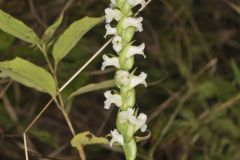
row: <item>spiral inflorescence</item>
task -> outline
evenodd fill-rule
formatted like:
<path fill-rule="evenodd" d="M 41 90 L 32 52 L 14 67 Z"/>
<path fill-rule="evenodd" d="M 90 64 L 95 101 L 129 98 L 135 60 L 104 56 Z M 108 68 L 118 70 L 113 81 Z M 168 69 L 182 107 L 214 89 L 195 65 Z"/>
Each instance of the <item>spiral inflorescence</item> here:
<path fill-rule="evenodd" d="M 116 56 L 103 55 L 103 61 L 101 69 L 104 70 L 108 66 L 113 66 L 117 68 L 115 73 L 114 80 L 116 85 L 119 90 L 114 92 L 109 90 L 104 93 L 106 99 L 104 103 L 104 108 L 109 109 L 112 104 L 116 105 L 119 109 L 116 122 L 117 128 L 111 131 L 112 139 L 110 143 L 111 146 L 116 142 L 121 145 L 124 149 L 125 155 L 127 160 L 135 160 L 137 151 L 136 142 L 134 138 L 134 135 L 139 129 L 143 132 L 145 132 L 147 127 L 146 123 L 147 117 L 144 113 L 138 114 L 138 110 L 135 106 L 135 87 L 140 84 L 147 86 L 146 80 L 147 74 L 142 71 L 138 76 L 134 75 L 136 70 L 137 69 L 133 69 L 134 65 L 134 55 L 141 55 L 145 58 L 146 57 L 144 53 L 145 44 L 143 43 L 137 46 L 134 45 L 135 41 L 133 39 L 135 32 L 142 32 L 143 30 L 142 24 L 143 18 L 141 17 L 134 17 L 134 14 L 132 10 L 135 6 L 145 7 L 145 0 L 111 0 L 110 7 L 106 8 L 105 11 L 106 27 L 105 25 L 106 31 L 105 38 L 109 35 L 114 35 L 112 42 L 113 48 L 116 53 Z"/>

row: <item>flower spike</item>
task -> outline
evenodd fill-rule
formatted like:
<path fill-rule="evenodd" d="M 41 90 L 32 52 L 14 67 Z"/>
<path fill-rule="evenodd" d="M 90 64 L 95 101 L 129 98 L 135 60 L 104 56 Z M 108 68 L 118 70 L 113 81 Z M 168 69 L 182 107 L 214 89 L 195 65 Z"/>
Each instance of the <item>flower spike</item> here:
<path fill-rule="evenodd" d="M 104 95 L 106 99 L 104 102 L 104 108 L 109 109 L 112 104 L 116 105 L 119 109 L 117 118 L 116 123 L 118 128 L 111 131 L 112 138 L 110 142 L 111 147 L 115 142 L 121 145 L 124 149 L 126 160 L 136 160 L 137 151 L 136 140 L 135 142 L 134 134 L 139 130 L 145 132 L 147 128 L 147 115 L 143 113 L 137 114 L 137 110 L 135 107 L 135 93 L 136 95 L 135 88 L 136 86 L 142 84 L 146 87 L 147 85 L 146 81 L 147 75 L 146 73 L 142 72 L 138 75 L 134 75 L 135 70 L 131 70 L 134 67 L 135 55 L 142 55 L 145 59 L 146 55 L 144 53 L 145 43 L 140 44 L 142 45 L 136 46 L 132 45 L 134 41 L 133 38 L 135 32 L 143 32 L 143 27 L 142 23 L 143 19 L 142 17 L 134 17 L 133 8 L 139 4 L 143 8 L 146 4 L 145 0 L 111 0 L 110 7 L 105 9 L 106 31 L 105 38 L 109 35 L 113 35 L 112 46 L 114 51 L 117 53 L 116 56 L 110 57 L 103 55 L 103 61 L 101 69 L 103 70 L 109 66 L 113 66 L 117 69 L 115 73 L 114 80 L 116 87 L 118 88 L 119 94 L 113 93 L 110 90 L 105 92 Z M 110 24 L 113 20 L 115 24 Z M 111 25 L 117 26 L 112 28 Z"/>

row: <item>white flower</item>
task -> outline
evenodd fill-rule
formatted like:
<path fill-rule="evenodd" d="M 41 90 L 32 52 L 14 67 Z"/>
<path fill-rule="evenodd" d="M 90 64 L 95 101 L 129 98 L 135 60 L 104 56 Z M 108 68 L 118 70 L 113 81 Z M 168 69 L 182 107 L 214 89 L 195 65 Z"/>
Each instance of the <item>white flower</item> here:
<path fill-rule="evenodd" d="M 112 103 L 113 104 L 114 104 L 119 107 L 122 105 L 122 100 L 120 95 L 118 94 L 112 94 L 111 91 L 106 91 L 104 94 L 104 95 L 106 99 L 104 102 L 104 107 L 105 109 L 109 109 Z"/>
<path fill-rule="evenodd" d="M 119 60 L 118 57 L 111 57 L 111 58 L 104 54 L 103 56 L 103 60 L 104 60 L 102 63 L 101 71 L 102 70 L 106 70 L 104 69 L 108 66 L 115 66 L 116 68 L 120 68 Z"/>
<path fill-rule="evenodd" d="M 137 118 L 136 117 L 134 114 L 134 110 L 131 108 L 130 108 L 126 111 L 124 111 L 120 112 L 119 116 L 120 120 L 120 123 L 125 123 L 123 122 L 129 121 L 133 126 L 134 124 L 135 130 L 136 132 L 139 129 L 141 129 L 142 132 L 145 132 L 147 128 L 146 121 L 147 121 L 147 117 L 146 114 L 142 113 L 141 112 Z"/>
<path fill-rule="evenodd" d="M 125 86 L 129 84 L 129 72 L 122 70 L 120 70 L 116 72 L 115 81 L 116 79 L 117 83 L 121 84 L 119 85 L 124 85 Z"/>
<path fill-rule="evenodd" d="M 130 123 L 135 124 L 136 120 L 136 117 L 134 115 L 134 110 L 132 108 L 128 108 L 128 109 L 129 110 L 120 112 L 119 117 L 121 123 L 123 123 L 127 121 L 130 121 Z"/>
<path fill-rule="evenodd" d="M 145 47 L 145 45 L 143 42 L 141 45 L 137 46 L 130 46 L 127 54 L 127 58 L 128 58 L 136 54 L 139 54 L 144 56 L 145 59 L 146 57 L 143 51 Z"/>
<path fill-rule="evenodd" d="M 147 78 L 147 74 L 143 72 L 140 72 L 142 73 L 138 76 L 134 76 L 136 75 L 131 76 L 130 84 L 130 88 L 134 88 L 136 86 L 140 84 L 142 84 L 146 87 L 147 87 L 146 78 Z"/>
<path fill-rule="evenodd" d="M 117 129 L 113 129 L 115 130 L 111 131 L 112 138 L 110 142 L 110 146 L 112 147 L 113 143 L 116 142 L 123 146 L 124 146 L 124 141 L 123 136 L 119 133 Z"/>
<path fill-rule="evenodd" d="M 122 48 L 122 40 L 121 36 L 116 35 L 116 37 L 115 35 L 112 41 L 113 45 L 113 49 L 118 53 Z"/>
<path fill-rule="evenodd" d="M 143 19 L 142 17 L 136 18 L 128 17 L 124 19 L 123 23 L 123 27 L 124 29 L 130 27 L 135 27 L 137 30 L 138 31 L 140 32 L 143 31 L 142 23 Z"/>
<path fill-rule="evenodd" d="M 141 7 L 144 7 L 146 4 L 145 0 L 127 0 L 128 4 L 132 5 L 133 7 L 139 4 L 141 4 Z"/>
<path fill-rule="evenodd" d="M 105 27 L 106 29 L 106 33 L 104 37 L 105 39 L 107 36 L 108 35 L 114 35 L 118 32 L 117 31 L 116 27 L 112 27 L 108 24 L 106 24 Z"/>
<path fill-rule="evenodd" d="M 106 15 L 105 16 L 107 24 L 108 22 L 109 24 L 112 20 L 116 20 L 119 21 L 120 20 L 122 15 L 120 10 L 116 9 L 108 8 L 105 9 L 105 13 Z"/>
<path fill-rule="evenodd" d="M 125 86 L 129 86 L 130 90 L 131 89 L 140 84 L 142 84 L 146 87 L 147 87 L 146 78 L 147 78 L 147 74 L 143 72 L 141 72 L 139 76 L 131 75 L 130 76 L 129 72 L 122 70 L 120 70 L 116 72 L 115 80 L 116 80 L 118 84 Z"/>
<path fill-rule="evenodd" d="M 139 115 L 136 120 L 135 127 L 135 131 L 138 131 L 136 130 L 141 129 L 142 132 L 145 132 L 147 128 L 146 122 L 147 120 L 147 115 L 143 113 L 139 114 Z"/>

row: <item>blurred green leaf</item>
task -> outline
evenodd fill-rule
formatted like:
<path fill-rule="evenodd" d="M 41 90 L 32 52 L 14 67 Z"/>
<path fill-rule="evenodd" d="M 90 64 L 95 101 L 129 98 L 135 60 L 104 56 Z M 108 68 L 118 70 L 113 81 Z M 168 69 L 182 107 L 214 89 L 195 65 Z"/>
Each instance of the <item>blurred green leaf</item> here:
<path fill-rule="evenodd" d="M 115 86 L 114 80 L 106 80 L 108 81 L 104 81 L 99 83 L 95 83 L 84 86 L 80 88 L 76 91 L 72 93 L 69 97 L 69 99 L 77 95 L 78 95 L 89 92 L 103 89 L 110 88 Z"/>
<path fill-rule="evenodd" d="M 0 62 L 0 77 L 4 78 L 9 77 L 12 79 L 29 87 L 35 88 L 36 90 L 48 93 L 53 96 L 55 96 L 56 92 L 56 87 L 55 82 L 52 76 L 44 69 L 38 66 L 23 59 L 17 57 L 13 60 L 9 61 Z"/>
<path fill-rule="evenodd" d="M 14 37 L 10 35 L 5 33 L 5 32 L 0 31 L 0 48 L 1 50 L 8 49 L 13 43 L 15 39 Z"/>
<path fill-rule="evenodd" d="M 7 33 L 20 39 L 29 43 L 36 44 L 38 44 L 40 41 L 38 37 L 34 32 L 34 31 L 24 24 L 24 23 L 1 10 L 0 11 L 0 29 Z"/>
<path fill-rule="evenodd" d="M 59 26 L 61 25 L 63 18 L 63 16 L 65 15 L 61 14 L 59 16 L 52 25 L 49 26 L 44 33 L 43 38 L 42 36 L 42 41 L 46 44 L 52 37 Z"/>
<path fill-rule="evenodd" d="M 30 133 L 30 134 L 34 136 L 40 140 L 40 141 L 49 145 L 55 148 L 57 147 L 57 142 L 56 144 L 55 136 L 53 135 L 49 132 L 34 128 L 33 128 L 29 131 Z"/>
<path fill-rule="evenodd" d="M 8 129 L 12 127 L 12 125 L 13 127 L 15 123 L 11 120 L 6 110 L 5 109 L 5 108 L 1 102 L 0 105 L 0 125 L 1 125 Z"/>
<path fill-rule="evenodd" d="M 226 100 L 235 93 L 236 90 L 234 86 L 229 82 L 225 80 L 218 77 L 214 77 L 213 79 L 208 79 L 202 83 L 198 85 L 198 88 L 199 96 L 201 99 L 208 98 L 218 98 L 222 100 Z M 221 92 L 218 90 L 221 89 Z"/>
<path fill-rule="evenodd" d="M 216 133 L 222 134 L 226 134 L 235 138 L 239 138 L 240 136 L 240 130 L 238 126 L 234 124 L 232 120 L 227 118 L 220 118 L 222 119 L 217 119 L 213 121 L 212 127 L 218 132 Z"/>
<path fill-rule="evenodd" d="M 71 145 L 74 147 L 78 148 L 80 144 L 81 145 L 86 145 L 101 144 L 108 144 L 109 142 L 107 138 L 99 137 L 97 137 L 88 131 L 86 132 L 80 133 L 73 137 L 73 139 L 71 141 Z"/>
<path fill-rule="evenodd" d="M 96 25 L 104 20 L 104 17 L 97 18 L 85 17 L 81 19 L 72 23 L 64 32 L 59 38 L 55 44 L 54 43 L 53 51 L 53 55 L 55 62 L 55 64 L 59 64 L 57 63 L 70 52 L 70 51 L 87 32 Z"/>

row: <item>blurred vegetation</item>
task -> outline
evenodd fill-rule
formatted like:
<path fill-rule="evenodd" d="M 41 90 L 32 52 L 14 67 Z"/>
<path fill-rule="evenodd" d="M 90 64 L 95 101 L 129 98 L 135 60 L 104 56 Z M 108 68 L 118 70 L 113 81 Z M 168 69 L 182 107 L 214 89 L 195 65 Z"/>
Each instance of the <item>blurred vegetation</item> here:
<path fill-rule="evenodd" d="M 145 42 L 147 59 L 142 61 L 141 57 L 137 57 L 136 64 L 140 69 L 148 73 L 148 79 L 149 87 L 145 88 L 137 87 L 137 103 L 141 110 L 147 113 L 149 129 L 153 135 L 147 140 L 139 143 L 139 152 L 138 159 L 156 160 L 240 160 L 240 134 L 240 55 L 240 5 L 239 1 L 216 0 L 153 0 L 141 14 L 144 18 L 144 32 L 137 34 L 137 40 Z M 22 137 L 22 132 L 42 108 L 50 98 L 46 95 L 25 87 L 9 80 L 0 80 L 0 160 L 16 160 L 24 159 L 24 149 Z M 68 160 L 78 159 L 77 152 L 70 145 L 71 135 L 61 113 L 52 105 L 39 120 L 30 131 L 29 138 L 31 138 L 29 146 L 30 159 Z M 80 95 L 71 100 L 67 105 L 68 112 L 78 132 L 89 131 L 99 136 L 107 135 L 115 125 L 114 121 L 116 113 L 115 109 L 107 111 L 103 109 L 103 90 Z M 66 0 L 0 0 L 0 8 L 29 25 L 40 35 L 48 25 L 52 23 L 67 2 Z M 103 45 L 105 41 L 103 37 L 105 31 L 103 23 L 90 31 L 61 63 L 58 75 L 61 85 L 82 65 L 88 60 L 95 51 Z M 0 31 L 0 61 L 7 60 L 18 56 L 42 66 L 47 66 L 39 51 L 11 36 Z M 73 21 L 87 15 L 98 17 L 104 15 L 104 10 L 109 4 L 108 0 L 99 1 L 95 0 L 75 0 L 66 13 L 63 24 L 57 32 L 57 36 Z M 102 58 L 98 57 L 77 78 L 63 93 L 63 97 L 67 98 L 71 93 L 85 84 L 111 79 L 114 70 L 100 71 Z M 109 159 L 119 160 L 124 158 L 122 151 L 116 150 L 107 146 L 94 145 L 85 148 L 88 160 Z M 103 53 L 111 53 L 113 49 L 109 47 Z"/>

